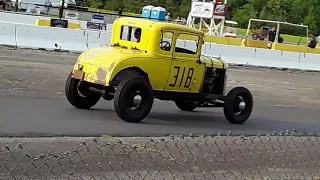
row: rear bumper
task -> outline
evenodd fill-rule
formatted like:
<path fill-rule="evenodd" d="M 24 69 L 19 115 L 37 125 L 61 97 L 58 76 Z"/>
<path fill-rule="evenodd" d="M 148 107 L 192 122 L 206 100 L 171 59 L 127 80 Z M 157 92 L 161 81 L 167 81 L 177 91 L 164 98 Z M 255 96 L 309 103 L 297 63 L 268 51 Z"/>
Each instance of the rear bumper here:
<path fill-rule="evenodd" d="M 105 86 L 108 86 L 109 78 L 110 73 L 109 72 L 108 68 L 102 68 L 94 65 L 83 63 L 76 63 L 72 71 L 72 77 L 78 79 L 85 81 L 90 83 L 97 84 Z"/>

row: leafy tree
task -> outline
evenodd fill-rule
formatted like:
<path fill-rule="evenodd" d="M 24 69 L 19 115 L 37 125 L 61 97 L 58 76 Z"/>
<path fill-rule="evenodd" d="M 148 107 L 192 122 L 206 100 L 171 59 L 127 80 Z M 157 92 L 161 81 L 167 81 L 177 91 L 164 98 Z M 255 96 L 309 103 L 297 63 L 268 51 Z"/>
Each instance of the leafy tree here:
<path fill-rule="evenodd" d="M 320 33 L 320 0 L 228 0 L 228 13 L 226 17 L 229 20 L 233 20 L 239 22 L 239 27 L 246 28 L 248 24 L 249 19 L 252 18 L 266 19 L 271 20 L 289 22 L 297 24 L 302 24 L 308 25 L 311 32 L 316 33 Z M 165 8 L 170 13 L 172 18 L 176 18 L 178 16 L 187 18 L 191 7 L 191 0 L 83 0 L 87 6 L 90 6 L 96 8 L 103 8 L 109 10 L 118 10 L 118 8 L 122 8 L 124 12 L 141 13 L 143 7 L 147 5 L 160 6 Z M 282 33 L 298 34 L 305 33 L 305 30 L 290 26 L 290 27 L 281 26 Z M 257 27 L 262 24 L 257 23 Z"/>
<path fill-rule="evenodd" d="M 246 4 L 244 5 L 238 9 L 234 11 L 233 16 L 235 18 L 231 18 L 234 20 L 238 22 L 241 27 L 243 27 L 247 26 L 248 22 L 249 22 L 250 18 L 256 18 L 257 16 L 257 11 L 254 7 L 253 4 Z"/>

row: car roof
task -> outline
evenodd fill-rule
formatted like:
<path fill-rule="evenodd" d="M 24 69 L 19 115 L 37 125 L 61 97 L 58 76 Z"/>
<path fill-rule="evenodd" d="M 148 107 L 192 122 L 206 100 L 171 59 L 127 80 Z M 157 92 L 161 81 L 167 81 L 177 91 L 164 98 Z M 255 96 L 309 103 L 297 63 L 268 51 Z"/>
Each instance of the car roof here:
<path fill-rule="evenodd" d="M 177 29 L 190 32 L 193 33 L 199 34 L 203 34 L 203 31 L 187 26 L 179 24 L 172 23 L 163 21 L 148 19 L 143 18 L 125 17 L 121 17 L 116 20 L 116 23 L 127 25 L 135 25 L 143 29 L 148 29 L 152 27 L 160 28 L 160 29 L 164 28 Z"/>

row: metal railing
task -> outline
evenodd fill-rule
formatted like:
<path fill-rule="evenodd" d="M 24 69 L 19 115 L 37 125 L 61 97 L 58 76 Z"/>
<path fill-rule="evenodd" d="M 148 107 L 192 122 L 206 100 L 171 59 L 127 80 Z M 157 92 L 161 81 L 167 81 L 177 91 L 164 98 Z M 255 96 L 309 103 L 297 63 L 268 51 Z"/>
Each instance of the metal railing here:
<path fill-rule="evenodd" d="M 30 154 L 23 144 L 18 144 L 14 147 L 4 146 L 0 153 L 0 179 L 116 179 L 220 179 L 320 179 L 320 136 L 316 134 L 310 134 L 294 131 L 285 131 L 262 136 L 235 136 L 222 134 L 196 137 L 191 135 L 186 137 L 180 136 L 173 136 L 161 138 L 123 138 L 124 140 L 117 138 L 96 138 L 89 141 L 84 141 L 78 146 L 60 154 L 52 152 L 41 154 Z"/>

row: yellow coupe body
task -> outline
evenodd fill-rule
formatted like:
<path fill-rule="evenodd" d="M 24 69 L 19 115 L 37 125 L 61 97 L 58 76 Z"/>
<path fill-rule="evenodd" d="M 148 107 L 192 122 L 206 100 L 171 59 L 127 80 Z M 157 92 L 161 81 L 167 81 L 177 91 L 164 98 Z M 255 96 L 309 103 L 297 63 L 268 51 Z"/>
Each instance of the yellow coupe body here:
<path fill-rule="evenodd" d="M 246 121 L 251 114 L 253 103 L 252 96 L 249 90 L 243 87 L 238 87 L 234 88 L 226 94 L 227 72 L 228 65 L 219 58 L 209 57 L 201 55 L 202 46 L 204 43 L 204 32 L 178 24 L 146 19 L 122 17 L 116 20 L 113 24 L 110 47 L 100 47 L 89 49 L 82 53 L 78 58 L 66 82 L 65 89 L 67 99 L 74 107 L 82 109 L 88 109 L 95 105 L 102 96 L 106 100 L 114 100 L 114 106 L 117 114 L 123 121 L 137 123 L 144 119 L 148 114 L 152 107 L 154 99 L 173 101 L 180 110 L 187 111 L 192 111 L 198 107 L 223 107 L 225 116 L 229 122 L 236 124 L 240 124 Z"/>
<path fill-rule="evenodd" d="M 147 74 L 151 85 L 154 90 L 161 91 L 171 91 L 196 93 L 200 91 L 204 77 L 206 67 L 213 67 L 219 69 L 226 69 L 228 64 L 216 58 L 201 56 L 201 50 L 203 43 L 203 32 L 192 28 L 177 24 L 155 21 L 144 19 L 123 17 L 116 20 L 113 25 L 113 29 L 111 41 L 111 46 L 107 47 L 100 47 L 87 50 L 80 55 L 74 67 L 73 72 L 79 70 L 79 66 L 82 66 L 83 80 L 88 82 L 110 87 L 112 81 L 119 72 L 128 68 L 136 67 Z M 141 31 L 139 41 L 135 36 L 135 31 Z M 78 72 L 78 76 L 74 75 L 75 78 L 82 78 Z M 183 40 L 187 40 L 190 42 L 186 45 Z M 164 40 L 167 46 L 165 47 Z"/>

